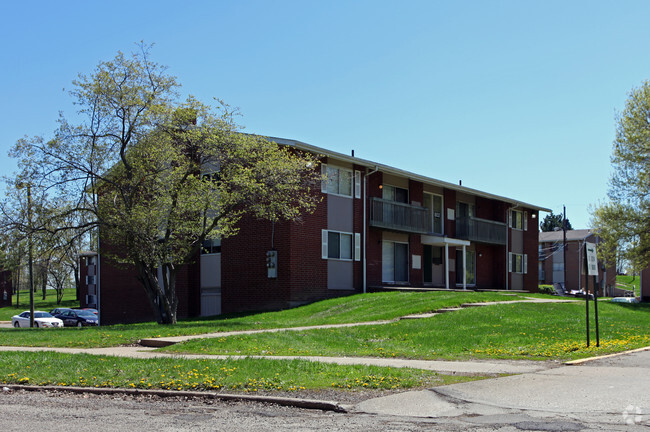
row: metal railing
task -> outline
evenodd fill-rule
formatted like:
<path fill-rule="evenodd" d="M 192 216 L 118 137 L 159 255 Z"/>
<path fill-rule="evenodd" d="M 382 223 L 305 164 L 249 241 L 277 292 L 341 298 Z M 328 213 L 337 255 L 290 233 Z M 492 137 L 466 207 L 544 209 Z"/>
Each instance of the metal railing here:
<path fill-rule="evenodd" d="M 426 234 L 430 232 L 430 220 L 429 213 L 426 208 L 373 197 L 372 197 L 370 199 L 370 226 L 412 233 Z"/>
<path fill-rule="evenodd" d="M 477 242 L 501 245 L 506 245 L 506 240 L 507 224 L 500 222 L 477 218 L 469 217 L 456 218 L 456 237 L 460 239 L 468 240 Z"/>

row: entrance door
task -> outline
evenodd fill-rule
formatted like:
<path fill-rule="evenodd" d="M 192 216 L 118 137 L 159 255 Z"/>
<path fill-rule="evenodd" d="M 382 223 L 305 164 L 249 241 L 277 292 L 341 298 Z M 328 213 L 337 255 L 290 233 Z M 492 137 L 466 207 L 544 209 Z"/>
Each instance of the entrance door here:
<path fill-rule="evenodd" d="M 476 284 L 476 275 L 475 256 L 475 252 L 470 250 L 466 250 L 466 283 L 468 286 Z M 462 285 L 463 283 L 463 253 L 462 249 L 456 251 L 456 283 Z"/>
<path fill-rule="evenodd" d="M 423 283 L 430 284 L 437 286 L 444 286 L 444 262 L 443 260 L 444 248 L 440 246 L 424 245 L 423 256 L 424 267 L 423 268 Z"/>
<path fill-rule="evenodd" d="M 382 278 L 384 282 L 408 282 L 408 244 L 389 241 L 384 241 L 382 245 Z"/>

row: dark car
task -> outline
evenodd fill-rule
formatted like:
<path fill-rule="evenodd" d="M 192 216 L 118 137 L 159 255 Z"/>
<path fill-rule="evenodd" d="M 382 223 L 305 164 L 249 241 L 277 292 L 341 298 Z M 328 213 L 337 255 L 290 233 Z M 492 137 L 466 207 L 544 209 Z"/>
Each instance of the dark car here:
<path fill-rule="evenodd" d="M 54 309 L 49 312 L 52 316 L 55 316 L 60 314 L 64 312 L 65 311 L 70 310 L 70 308 L 59 307 Z"/>
<path fill-rule="evenodd" d="M 74 326 L 78 327 L 87 326 L 94 326 L 98 325 L 98 319 L 96 315 L 89 311 L 72 309 L 69 309 L 55 316 L 62 320 L 64 326 Z"/>

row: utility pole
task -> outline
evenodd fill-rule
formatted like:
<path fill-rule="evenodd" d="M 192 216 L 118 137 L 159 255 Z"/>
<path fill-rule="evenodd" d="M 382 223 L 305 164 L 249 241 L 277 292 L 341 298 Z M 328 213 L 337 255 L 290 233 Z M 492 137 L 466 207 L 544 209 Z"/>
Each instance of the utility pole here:
<path fill-rule="evenodd" d="M 29 183 L 20 182 L 16 185 L 19 188 L 27 187 L 27 205 L 28 227 L 28 250 L 29 272 L 29 281 L 30 303 L 30 328 L 34 328 L 34 297 L 33 274 L 33 261 L 32 216 L 31 189 L 31 184 Z"/>
<path fill-rule="evenodd" d="M 563 234 L 563 267 L 564 277 L 563 275 L 564 283 L 564 289 L 567 290 L 567 241 L 566 234 L 567 228 L 566 211 L 566 207 L 567 206 L 563 205 L 563 220 L 562 224 Z"/>

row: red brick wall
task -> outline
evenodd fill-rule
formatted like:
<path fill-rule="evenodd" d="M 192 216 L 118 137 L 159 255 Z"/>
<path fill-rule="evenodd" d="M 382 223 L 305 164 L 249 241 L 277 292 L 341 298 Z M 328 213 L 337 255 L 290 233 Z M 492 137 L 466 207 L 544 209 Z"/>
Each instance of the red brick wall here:
<path fill-rule="evenodd" d="M 251 216 L 245 216 L 238 225 L 241 231 L 235 236 L 222 241 L 221 269 L 222 273 L 222 313 L 243 311 L 280 309 L 326 297 L 330 295 L 327 289 L 327 261 L 321 258 L 321 230 L 327 228 L 327 195 L 322 195 L 323 199 L 313 214 L 303 216 L 300 222 L 279 222 L 274 225 L 269 221 L 256 219 Z M 268 279 L 266 264 L 266 254 L 273 246 L 278 252 L 278 279 Z"/>
<path fill-rule="evenodd" d="M 364 196 L 364 185 L 365 167 L 355 165 L 353 169 L 361 172 L 361 199 L 354 198 L 353 207 L 353 225 L 355 233 L 361 233 L 361 250 L 360 261 L 355 261 L 353 264 L 353 283 L 356 291 L 363 291 L 363 271 L 364 249 L 363 245 L 366 240 L 367 233 L 364 233 L 364 211 L 364 202 L 367 202 L 367 197 Z M 366 213 L 367 219 L 369 217 Z"/>
<path fill-rule="evenodd" d="M 117 264 L 110 256 L 111 246 L 103 242 L 101 246 L 102 254 L 100 258 L 100 317 L 102 326 L 119 323 L 130 323 L 156 320 L 143 287 L 136 277 L 136 272 L 134 266 L 125 264 Z"/>
<path fill-rule="evenodd" d="M 367 282 L 368 286 L 380 286 L 382 283 L 382 268 L 381 264 L 382 250 L 382 230 L 376 228 L 370 227 L 368 221 L 368 240 L 366 245 L 367 255 Z M 382 192 L 379 186 L 383 184 L 383 172 L 376 172 L 368 177 L 367 186 L 368 199 L 371 197 L 382 198 Z M 367 217 L 369 222 L 370 212 L 368 211 Z M 370 209 L 370 201 L 368 200 L 367 204 Z"/>
<path fill-rule="evenodd" d="M 454 239 L 456 235 L 455 226 L 455 219 L 450 220 L 448 217 L 448 209 L 453 209 L 455 213 L 456 205 L 456 191 L 452 190 L 445 189 L 444 191 L 443 202 L 444 206 L 443 210 L 444 230 L 444 234 L 449 237 L 454 237 Z M 455 251 L 452 255 L 450 252 L 451 259 L 455 259 Z"/>
<path fill-rule="evenodd" d="M 539 243 L 538 212 L 530 209 L 526 209 L 528 218 L 527 223 L 527 229 L 524 233 L 524 253 L 527 254 L 527 272 L 524 276 L 523 288 L 527 291 L 534 292 L 538 292 L 538 286 L 539 282 L 538 278 L 539 274 L 538 264 L 539 252 Z"/>

